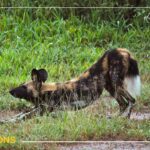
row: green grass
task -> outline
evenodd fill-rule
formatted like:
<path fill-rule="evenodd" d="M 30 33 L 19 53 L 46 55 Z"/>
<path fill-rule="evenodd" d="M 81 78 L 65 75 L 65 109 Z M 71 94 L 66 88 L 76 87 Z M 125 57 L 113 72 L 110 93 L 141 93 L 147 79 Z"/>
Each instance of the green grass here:
<path fill-rule="evenodd" d="M 50 116 L 48 118 L 47 116 L 39 117 L 38 116 L 30 120 L 28 120 L 24 122 L 12 124 L 8 124 L 2 125 L 0 130 L 2 134 L 0 135 L 3 136 L 15 136 L 17 139 L 17 143 L 13 146 L 18 147 L 19 147 L 18 142 L 20 145 L 22 140 L 57 140 L 108 140 L 106 139 L 113 140 L 149 140 L 150 138 L 149 134 L 150 136 L 149 125 L 150 121 L 146 120 L 141 121 L 127 120 L 122 118 L 116 117 L 112 119 L 108 119 L 104 117 L 99 117 L 95 116 L 91 113 L 86 113 L 81 111 L 79 112 L 61 112 L 58 116 L 58 118 L 54 118 Z M 6 146 L 4 143 L 2 146 Z"/>
<path fill-rule="evenodd" d="M 148 62 L 150 53 L 149 38 L 150 31 L 149 28 L 140 29 L 140 27 L 131 27 L 128 32 L 123 32 L 121 25 L 114 27 L 115 22 L 111 24 L 109 23 L 93 24 L 95 23 L 88 24 L 81 21 L 74 17 L 68 20 L 59 19 L 54 21 L 48 20 L 33 20 L 35 21 L 17 19 L 14 21 L 13 17 L 9 16 L 2 16 L 0 26 L 1 30 L 0 37 L 1 46 L 0 55 L 0 72 L 1 76 L 0 81 L 3 86 L 4 87 L 0 88 L 5 90 L 13 86 L 30 79 L 30 73 L 33 68 L 47 68 L 49 75 L 49 81 L 62 81 L 67 80 L 73 77 L 78 75 L 86 69 L 96 61 L 102 54 L 105 50 L 114 47 L 125 47 L 131 50 L 138 59 L 140 67 L 140 71 L 142 75 L 146 74 L 148 79 L 150 66 Z"/>
<path fill-rule="evenodd" d="M 100 22 L 85 22 L 73 16 L 66 20 L 59 17 L 54 20 L 39 19 L 33 20 L 24 13 L 24 17 L 16 17 L 12 15 L 1 14 L 0 30 L 0 81 L 1 85 L 0 90 L 0 113 L 2 113 L 6 110 L 19 110 L 32 105 L 23 100 L 16 99 L 8 94 L 9 89 L 31 79 L 30 78 L 31 70 L 34 68 L 45 68 L 48 72 L 49 75 L 48 80 L 50 82 L 65 81 L 77 76 L 93 64 L 107 49 L 117 47 L 124 47 L 130 50 L 138 61 L 143 85 L 142 94 L 135 107 L 135 111 L 145 111 L 145 107 L 148 111 L 150 107 L 149 97 L 150 99 L 150 64 L 149 60 L 150 56 L 150 37 L 149 39 L 150 30 L 147 25 L 141 27 L 137 20 L 128 27 L 128 31 L 123 30 L 126 25 L 124 21 Z M 95 109 L 96 113 L 90 112 L 85 110 L 76 112 L 58 112 L 58 116 L 54 119 L 51 115 L 49 116 L 38 117 L 18 123 L 0 125 L 0 136 L 14 135 L 17 139 L 17 143 L 14 147 L 19 149 L 22 145 L 17 145 L 22 140 L 104 140 L 108 139 L 129 140 L 150 140 L 149 120 L 138 121 L 128 120 L 118 117 L 114 117 L 110 120 L 105 117 L 105 112 L 112 107 L 112 115 L 118 111 L 117 104 L 112 101 L 109 106 L 107 103 L 101 103 L 100 109 Z M 2 146 L 6 148 L 14 146 L 3 144 Z M 98 113 L 103 113 L 101 118 Z M 30 148 L 34 148 L 31 145 Z"/>

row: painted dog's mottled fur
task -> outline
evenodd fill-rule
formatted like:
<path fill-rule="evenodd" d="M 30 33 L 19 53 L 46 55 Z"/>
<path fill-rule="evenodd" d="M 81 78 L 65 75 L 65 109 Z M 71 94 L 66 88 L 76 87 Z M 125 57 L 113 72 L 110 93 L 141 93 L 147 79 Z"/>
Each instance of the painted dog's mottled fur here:
<path fill-rule="evenodd" d="M 21 85 L 18 87 L 11 90 L 10 93 L 14 96 L 18 98 L 22 98 L 27 100 L 33 103 L 36 107 L 40 106 L 44 109 L 47 104 L 49 111 L 53 111 L 54 108 L 58 108 L 63 105 L 67 104 L 71 106 L 76 106 L 76 103 L 83 102 L 83 106 L 79 104 L 78 108 L 84 107 L 88 105 L 95 100 L 99 98 L 104 88 L 116 99 L 120 107 L 120 112 L 126 116 L 130 116 L 131 111 L 132 107 L 135 102 L 135 98 L 139 93 L 135 92 L 135 88 L 137 85 L 140 89 L 140 83 L 139 72 L 136 60 L 132 56 L 128 50 L 121 48 L 117 48 L 119 49 L 114 49 L 106 51 L 102 57 L 94 64 L 87 70 L 77 78 L 63 83 L 44 83 L 47 79 L 48 75 L 45 69 L 41 69 L 39 70 L 33 69 L 31 75 L 32 79 L 31 81 Z M 133 91 L 129 90 L 131 84 L 133 87 Z"/>

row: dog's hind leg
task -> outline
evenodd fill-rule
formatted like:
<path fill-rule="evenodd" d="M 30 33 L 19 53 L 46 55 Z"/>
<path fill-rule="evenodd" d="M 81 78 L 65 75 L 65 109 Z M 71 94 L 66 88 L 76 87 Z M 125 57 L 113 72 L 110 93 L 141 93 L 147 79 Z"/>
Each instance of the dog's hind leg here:
<path fill-rule="evenodd" d="M 135 100 L 126 89 L 125 90 L 124 83 L 125 75 L 127 71 L 126 69 L 121 69 L 124 68 L 125 68 L 125 66 L 118 65 L 110 67 L 109 74 L 107 75 L 105 88 L 117 101 L 119 105 L 120 109 L 120 114 L 126 117 L 130 117 L 131 111 L 133 107 L 133 105 L 135 102 Z"/>
<path fill-rule="evenodd" d="M 117 97 L 121 98 L 119 99 L 123 101 L 123 100 L 127 102 L 127 105 L 123 107 L 122 111 L 121 112 L 122 115 L 126 117 L 130 117 L 131 113 L 133 107 L 135 102 L 135 98 L 132 97 L 127 90 L 126 90 L 122 87 L 123 88 L 119 87 L 118 86 L 117 93 Z"/>
<path fill-rule="evenodd" d="M 128 105 L 128 101 L 124 99 L 124 98 L 121 94 L 117 93 L 117 92 L 113 87 L 111 84 L 106 84 L 109 86 L 105 86 L 105 89 L 109 92 L 111 96 L 115 98 L 119 105 L 120 113 L 121 114 L 125 111 Z"/>

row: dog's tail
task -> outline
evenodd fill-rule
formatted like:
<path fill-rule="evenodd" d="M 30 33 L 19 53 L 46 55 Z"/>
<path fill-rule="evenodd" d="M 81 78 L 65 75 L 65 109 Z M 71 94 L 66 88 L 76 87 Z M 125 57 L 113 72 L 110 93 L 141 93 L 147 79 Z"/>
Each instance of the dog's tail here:
<path fill-rule="evenodd" d="M 125 81 L 125 85 L 127 86 L 125 86 L 127 90 L 131 95 L 132 97 L 137 98 L 135 97 L 140 96 L 141 90 L 141 82 L 139 72 L 137 61 L 135 60 L 131 57 L 129 57 L 129 65 L 127 74 L 124 81 Z"/>

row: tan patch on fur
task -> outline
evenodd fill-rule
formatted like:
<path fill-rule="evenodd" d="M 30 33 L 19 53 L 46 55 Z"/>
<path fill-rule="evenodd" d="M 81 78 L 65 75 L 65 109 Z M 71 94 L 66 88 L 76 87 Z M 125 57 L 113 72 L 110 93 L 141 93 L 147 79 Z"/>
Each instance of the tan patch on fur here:
<path fill-rule="evenodd" d="M 117 51 L 122 55 L 125 57 L 129 57 L 130 55 L 130 53 L 127 49 L 123 48 L 118 48 Z"/>
<path fill-rule="evenodd" d="M 130 53 L 128 49 L 124 48 L 117 48 L 117 51 L 121 52 L 125 52 Z"/>
<path fill-rule="evenodd" d="M 70 83 L 72 82 L 65 84 L 64 83 L 64 88 L 67 89 L 72 90 L 76 87 L 76 83 Z"/>
<path fill-rule="evenodd" d="M 122 56 L 127 57 L 131 56 L 130 55 L 128 52 L 120 52 Z"/>
<path fill-rule="evenodd" d="M 62 83 L 56 84 L 58 83 L 52 83 L 48 84 L 44 83 L 41 88 L 41 92 L 42 94 L 47 91 L 55 91 L 61 89 L 63 89 L 68 90 L 66 89 L 71 90 L 72 90 L 76 87 L 76 83 L 68 82 L 66 83 Z"/>
<path fill-rule="evenodd" d="M 34 88 L 34 86 L 33 81 L 30 81 L 24 84 L 27 88 L 29 90 L 33 90 Z"/>
<path fill-rule="evenodd" d="M 120 53 L 122 53 L 120 54 L 126 57 L 135 58 L 133 56 L 128 49 L 122 48 L 117 48 L 117 51 Z"/>
<path fill-rule="evenodd" d="M 28 92 L 32 91 L 32 92 L 35 98 L 36 97 L 38 96 L 38 92 L 35 88 L 33 82 L 34 81 L 30 81 L 24 84 L 27 88 Z"/>
<path fill-rule="evenodd" d="M 104 75 L 108 70 L 108 59 L 107 55 L 106 55 L 103 60 L 102 65 L 103 71 L 104 69 Z"/>
<path fill-rule="evenodd" d="M 123 57 L 122 63 L 123 63 L 125 74 L 128 70 L 129 64 L 129 58 L 133 58 L 133 57 L 129 51 L 130 50 L 128 50 L 124 48 L 119 48 L 117 49 L 118 51 Z"/>
<path fill-rule="evenodd" d="M 46 91 L 53 91 L 57 90 L 58 86 L 57 87 L 56 83 L 51 83 L 49 84 L 43 83 L 41 89 L 41 91 L 42 93 Z"/>
<path fill-rule="evenodd" d="M 72 79 L 69 81 L 66 82 L 75 82 L 79 80 L 79 78 L 75 78 L 73 79 Z"/>
<path fill-rule="evenodd" d="M 89 77 L 90 73 L 91 72 L 87 71 L 82 74 L 80 74 L 82 75 L 78 78 L 81 79 Z"/>

